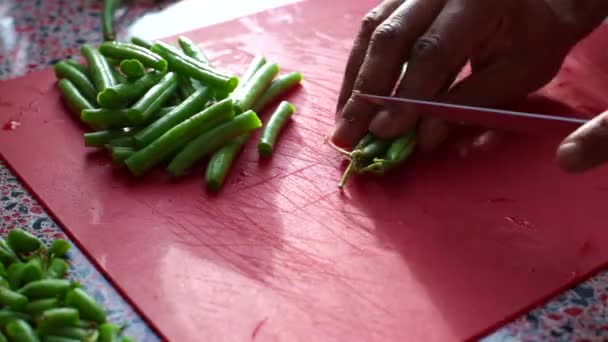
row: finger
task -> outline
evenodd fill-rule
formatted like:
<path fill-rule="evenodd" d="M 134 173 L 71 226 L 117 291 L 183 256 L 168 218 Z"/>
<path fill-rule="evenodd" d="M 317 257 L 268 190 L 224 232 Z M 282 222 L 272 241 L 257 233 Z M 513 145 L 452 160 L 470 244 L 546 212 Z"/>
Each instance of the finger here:
<path fill-rule="evenodd" d="M 363 63 L 372 35 L 376 28 L 395 11 L 404 0 L 388 0 L 383 2 L 366 15 L 363 19 L 358 33 L 356 37 L 348 58 L 339 97 L 336 112 L 336 117 L 350 96 L 357 76 L 360 68 Z"/>
<path fill-rule="evenodd" d="M 409 60 L 405 76 L 397 88 L 396 95 L 404 97 L 423 99 L 433 98 L 449 85 L 467 61 L 473 46 L 475 32 L 472 28 L 483 29 L 477 25 L 473 25 L 478 21 L 474 9 L 463 5 L 463 0 L 451 0 L 444 8 L 426 33 L 416 41 Z M 382 112 L 374 118 L 369 129 L 376 135 L 382 138 L 392 138 L 406 132 L 417 122 L 418 118 L 413 110 L 403 112 L 394 112 L 386 111 Z M 430 119 L 422 122 L 419 128 L 419 145 L 422 150 L 432 149 L 440 141 L 447 137 L 447 126 L 442 120 Z"/>
<path fill-rule="evenodd" d="M 564 140 L 558 149 L 557 154 L 557 159 L 559 164 L 562 169 L 568 172 L 581 172 L 586 171 L 604 163 L 608 162 L 608 110 L 592 120 L 577 130 Z"/>
<path fill-rule="evenodd" d="M 363 64 L 354 84 L 354 89 L 367 93 L 383 95 L 391 94 L 396 82 L 399 77 L 402 66 L 417 37 L 423 34 L 443 6 L 445 0 L 409 0 L 400 5 L 398 9 L 374 31 Z M 346 103 L 337 122 L 337 126 L 332 138 L 333 142 L 340 146 L 351 146 L 362 136 L 367 132 L 372 117 L 377 110 L 375 106 L 360 100 L 355 100 L 351 97 Z"/>

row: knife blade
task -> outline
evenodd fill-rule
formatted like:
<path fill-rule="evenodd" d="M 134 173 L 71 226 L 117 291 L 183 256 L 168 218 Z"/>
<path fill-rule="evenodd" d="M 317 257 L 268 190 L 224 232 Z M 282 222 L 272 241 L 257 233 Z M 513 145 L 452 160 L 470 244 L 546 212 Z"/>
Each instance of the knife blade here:
<path fill-rule="evenodd" d="M 378 105 L 395 113 L 404 112 L 415 113 L 423 117 L 432 117 L 439 118 L 452 123 L 521 132 L 534 132 L 539 131 L 543 132 L 570 133 L 588 121 L 582 118 L 532 113 L 481 107 L 470 106 L 406 98 L 366 94 L 355 90 L 352 95 L 368 102 Z"/>

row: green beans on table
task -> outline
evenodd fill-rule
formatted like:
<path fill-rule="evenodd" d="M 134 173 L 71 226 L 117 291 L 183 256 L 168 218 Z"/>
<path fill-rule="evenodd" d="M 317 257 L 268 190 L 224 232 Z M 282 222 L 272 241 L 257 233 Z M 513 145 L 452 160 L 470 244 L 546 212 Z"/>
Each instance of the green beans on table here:
<path fill-rule="evenodd" d="M 132 37 L 131 39 L 131 43 L 149 49 L 152 47 L 153 43 L 140 37 Z"/>
<path fill-rule="evenodd" d="M 114 15 L 119 3 L 119 0 L 103 0 L 102 17 L 102 28 L 104 40 L 109 41 L 115 40 L 116 36 L 113 24 L 113 19 Z"/>
<path fill-rule="evenodd" d="M 181 98 L 186 99 L 196 91 L 195 87 L 194 87 L 191 79 L 187 77 L 183 76 L 179 75 L 181 76 L 178 76 L 178 92 Z"/>
<path fill-rule="evenodd" d="M 90 75 L 89 70 L 87 66 L 82 64 L 77 61 L 73 59 L 67 59 L 62 62 L 64 62 L 77 69 L 83 74 L 90 80 Z"/>
<path fill-rule="evenodd" d="M 36 251 L 42 247 L 42 243 L 37 237 L 30 233 L 24 230 L 15 228 L 15 229 L 10 230 L 7 236 L 7 243 L 10 248 L 16 253 L 23 253 L 32 252 Z"/>
<path fill-rule="evenodd" d="M 68 292 L 66 296 L 65 301 L 66 306 L 76 308 L 80 314 L 80 317 L 84 319 L 96 322 L 100 324 L 106 322 L 106 314 L 102 306 L 98 303 L 90 296 L 83 290 L 79 288 L 74 288 Z"/>
<path fill-rule="evenodd" d="M 174 93 L 177 87 L 177 76 L 174 72 L 169 72 L 155 85 L 148 90 L 145 95 L 141 98 L 132 106 L 128 112 L 128 116 L 131 121 L 136 124 L 144 123 L 153 117 L 153 114 L 157 112 Z"/>
<path fill-rule="evenodd" d="M 162 161 L 169 157 L 189 141 L 198 135 L 219 125 L 233 118 L 234 114 L 232 99 L 226 99 L 208 107 L 204 110 L 183 121 L 166 132 L 144 148 L 138 151 L 126 160 L 125 163 L 132 174 L 137 176 L 141 175 Z"/>
<path fill-rule="evenodd" d="M 136 80 L 120 84 L 106 89 L 97 95 L 97 101 L 102 107 L 109 108 L 118 108 L 126 105 L 140 98 L 151 88 L 155 85 L 163 78 L 164 74 L 157 72 L 151 72 Z"/>
<path fill-rule="evenodd" d="M 276 141 L 284 126 L 295 111 L 295 107 L 291 104 L 283 100 L 272 115 L 263 129 L 258 144 L 258 151 L 260 155 L 266 157 L 272 154 Z"/>
<path fill-rule="evenodd" d="M 118 337 L 119 327 L 113 324 L 107 323 L 103 324 L 99 327 L 99 342 L 118 342 Z"/>
<path fill-rule="evenodd" d="M 188 38 L 184 36 L 180 36 L 178 39 L 178 43 L 182 50 L 186 55 L 206 64 L 209 64 L 209 61 L 207 57 L 199 47 L 193 41 Z"/>
<path fill-rule="evenodd" d="M 14 320 L 19 319 L 26 321 L 32 321 L 32 319 L 31 315 L 21 312 L 14 311 L 6 308 L 2 308 L 4 309 L 0 309 L 0 329 L 4 330 L 5 327 L 7 323 Z"/>
<path fill-rule="evenodd" d="M 132 80 L 137 79 L 141 77 L 145 74 L 145 67 L 139 60 L 135 59 L 126 59 L 121 61 L 120 66 L 120 71 L 125 75 L 127 79 Z"/>
<path fill-rule="evenodd" d="M 267 63 L 266 58 L 262 55 L 258 55 L 253 58 L 244 74 L 241 76 L 238 87 L 234 91 L 234 93 L 238 93 L 249 81 L 258 70 Z"/>
<path fill-rule="evenodd" d="M 234 139 L 216 151 L 211 158 L 207 166 L 205 176 L 207 189 L 214 192 L 219 190 L 222 186 L 229 171 L 232 164 L 250 136 L 250 134 L 244 134 Z"/>
<path fill-rule="evenodd" d="M 207 102 L 211 99 L 213 93 L 210 89 L 205 87 L 198 90 L 171 111 L 149 125 L 134 136 L 136 142 L 139 147 L 144 147 L 160 137 L 166 132 L 176 125 L 194 115 L 202 110 Z"/>
<path fill-rule="evenodd" d="M 96 127 L 109 129 L 110 128 L 119 128 L 127 126 L 130 126 L 135 123 L 131 118 L 134 114 L 139 114 L 139 112 L 135 113 L 133 109 L 106 109 L 102 108 L 100 109 L 87 109 L 82 111 L 81 116 L 81 121 L 87 124 L 96 126 Z"/>
<path fill-rule="evenodd" d="M 6 325 L 5 330 L 6 334 L 11 341 L 28 342 L 40 342 L 35 332 L 29 324 L 25 321 L 21 319 L 16 319 L 11 321 Z"/>
<path fill-rule="evenodd" d="M 238 78 L 219 71 L 193 58 L 186 55 L 179 50 L 163 42 L 157 42 L 152 46 L 151 50 L 160 55 L 168 62 L 170 69 L 175 71 L 182 75 L 196 79 L 209 85 L 210 87 L 222 90 L 231 91 L 236 88 L 239 82 Z"/>
<path fill-rule="evenodd" d="M 19 311 L 23 310 L 25 306 L 28 302 L 28 298 L 25 296 L 17 292 L 15 292 L 7 288 L 0 287 L 0 303 L 9 307 L 14 310 L 18 310 Z"/>
<path fill-rule="evenodd" d="M 25 264 L 19 261 L 13 263 L 9 266 L 7 270 L 8 274 L 8 280 L 11 288 L 13 289 L 17 289 L 21 287 L 22 279 L 21 279 L 23 271 L 24 267 L 25 269 Z"/>
<path fill-rule="evenodd" d="M 24 267 L 22 271 L 21 278 L 22 284 L 26 284 L 33 281 L 40 280 L 43 275 L 43 270 L 42 263 L 41 259 L 39 255 L 34 255 L 26 262 Z"/>
<path fill-rule="evenodd" d="M 83 73 L 75 67 L 64 61 L 62 61 L 55 64 L 54 68 L 55 74 L 57 78 L 64 78 L 68 80 L 75 86 L 79 93 L 83 95 L 89 102 L 96 102 L 97 91 L 94 84 L 90 81 L 87 75 Z"/>
<path fill-rule="evenodd" d="M 167 61 L 157 54 L 146 48 L 134 44 L 111 41 L 113 42 L 105 42 L 100 45 L 99 50 L 104 56 L 120 60 L 129 60 L 133 59 L 137 60 L 143 64 L 143 66 L 155 69 L 161 72 L 167 71 Z"/>
<path fill-rule="evenodd" d="M 58 87 L 66 104 L 71 111 L 80 118 L 82 110 L 89 109 L 93 109 L 96 107 L 81 94 L 77 88 L 72 82 L 67 79 L 60 79 L 58 83 Z"/>
<path fill-rule="evenodd" d="M 76 339 L 67 337 L 50 335 L 46 335 L 43 339 L 43 342 L 73 342 L 88 341 L 88 339 Z"/>
<path fill-rule="evenodd" d="M 48 278 L 52 278 L 59 279 L 64 277 L 67 273 L 69 266 L 66 261 L 60 258 L 52 258 L 47 269 L 47 270 L 46 274 Z"/>
<path fill-rule="evenodd" d="M 0 238 L 0 260 L 4 266 L 10 266 L 13 262 L 18 261 L 18 257 L 16 255 L 8 245 L 4 239 Z"/>
<path fill-rule="evenodd" d="M 234 138 L 259 128 L 263 125 L 254 111 L 248 111 L 233 118 L 233 119 L 199 135 L 199 136 L 187 144 L 173 159 L 167 168 L 171 175 L 175 177 L 183 176 L 187 170 L 196 162 L 221 147 Z"/>
<path fill-rule="evenodd" d="M 17 291 L 32 300 L 50 298 L 63 297 L 72 286 L 72 282 L 66 279 L 42 279 L 44 280 L 35 281 L 28 284 Z"/>
<path fill-rule="evenodd" d="M 119 146 L 114 146 L 110 147 L 110 152 L 113 163 L 117 164 L 121 164 L 127 159 L 135 153 L 136 151 L 135 149 L 131 147 Z"/>
<path fill-rule="evenodd" d="M 280 77 L 273 81 L 268 88 L 263 94 L 255 103 L 253 107 L 253 110 L 259 113 L 264 110 L 267 105 L 275 101 L 282 96 L 291 90 L 296 86 L 300 84 L 303 78 L 301 73 L 297 72 L 293 72 L 286 75 Z"/>
<path fill-rule="evenodd" d="M 71 326 L 77 323 L 80 319 L 80 315 L 78 310 L 74 308 L 64 307 L 58 308 L 53 308 L 43 311 L 38 320 L 40 325 L 43 329 L 54 326 Z"/>
<path fill-rule="evenodd" d="M 59 299 L 55 298 L 47 298 L 49 299 L 44 299 L 32 301 L 27 303 L 24 308 L 23 311 L 31 315 L 38 315 L 47 310 L 59 307 L 60 303 Z"/>
<path fill-rule="evenodd" d="M 85 146 L 92 147 L 101 147 L 109 143 L 113 140 L 119 138 L 125 137 L 129 137 L 133 135 L 133 129 L 123 128 L 119 128 L 117 129 L 111 129 L 84 133 L 84 138 Z"/>
<path fill-rule="evenodd" d="M 59 326 L 57 327 L 48 327 L 45 331 L 45 336 L 53 336 L 74 339 L 78 341 L 90 341 L 86 339 L 91 336 L 91 332 L 84 328 L 69 326 Z"/>
<path fill-rule="evenodd" d="M 260 68 L 247 82 L 238 92 L 234 93 L 235 108 L 237 113 L 246 111 L 252 108 L 255 103 L 263 94 L 269 86 L 272 81 L 279 72 L 279 66 L 274 63 L 267 63 Z"/>
<path fill-rule="evenodd" d="M 112 68 L 108 62 L 101 53 L 90 45 L 86 44 L 81 47 L 81 52 L 87 60 L 94 86 L 95 85 L 97 92 L 101 92 L 107 88 L 114 87 L 117 83 Z"/>
<path fill-rule="evenodd" d="M 71 248 L 71 246 L 68 241 L 61 239 L 55 239 L 52 243 L 47 252 L 48 255 L 56 257 L 64 257 Z"/>

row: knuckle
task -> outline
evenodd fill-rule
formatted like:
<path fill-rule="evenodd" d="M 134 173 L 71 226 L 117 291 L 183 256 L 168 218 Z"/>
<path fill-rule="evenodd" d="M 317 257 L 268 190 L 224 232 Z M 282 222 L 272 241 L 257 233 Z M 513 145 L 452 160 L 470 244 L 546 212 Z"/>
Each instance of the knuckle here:
<path fill-rule="evenodd" d="M 412 51 L 412 58 L 419 60 L 439 60 L 443 57 L 441 56 L 443 49 L 443 43 L 440 37 L 436 35 L 427 35 L 421 37 L 417 40 L 413 46 Z"/>
<path fill-rule="evenodd" d="M 373 10 L 366 15 L 365 15 L 361 22 L 361 32 L 362 34 L 370 36 L 381 22 L 379 13 L 378 14 L 376 10 Z"/>
<path fill-rule="evenodd" d="M 372 46 L 378 46 L 383 47 L 391 45 L 398 43 L 397 41 L 399 38 L 399 28 L 395 23 L 391 22 L 385 22 L 378 26 L 375 30 L 372 36 Z"/>

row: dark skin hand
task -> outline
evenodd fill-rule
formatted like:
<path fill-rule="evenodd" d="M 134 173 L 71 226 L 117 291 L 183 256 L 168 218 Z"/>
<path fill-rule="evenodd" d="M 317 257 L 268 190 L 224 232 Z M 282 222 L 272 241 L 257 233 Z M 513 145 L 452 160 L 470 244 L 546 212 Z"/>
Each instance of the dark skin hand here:
<path fill-rule="evenodd" d="M 351 97 L 353 89 L 372 94 L 400 96 L 479 106 L 501 106 L 522 99 L 531 92 L 537 90 L 553 79 L 571 48 L 599 25 L 608 14 L 608 0 L 520 0 L 498 1 L 476 0 L 386 0 L 365 16 L 350 54 L 338 102 L 336 127 L 331 140 L 338 146 L 350 148 L 368 131 L 381 138 L 394 138 L 418 124 L 419 147 L 426 152 L 433 151 L 446 139 L 450 131 L 450 125 L 438 119 L 419 119 L 414 111 L 394 113 L 383 111 L 378 112 L 376 107 Z M 571 172 L 585 171 L 608 161 L 608 112 L 605 112 L 566 138 L 557 151 L 558 164 L 565 170 Z M 471 62 L 472 74 L 454 84 L 455 77 L 467 62 Z M 408 65 L 405 75 L 401 78 L 402 67 L 406 61 Z"/>

